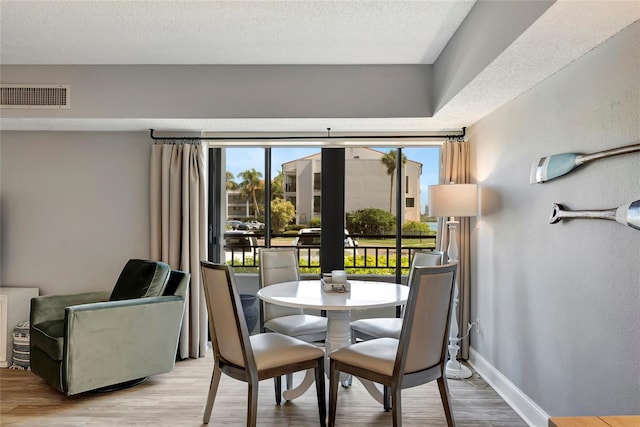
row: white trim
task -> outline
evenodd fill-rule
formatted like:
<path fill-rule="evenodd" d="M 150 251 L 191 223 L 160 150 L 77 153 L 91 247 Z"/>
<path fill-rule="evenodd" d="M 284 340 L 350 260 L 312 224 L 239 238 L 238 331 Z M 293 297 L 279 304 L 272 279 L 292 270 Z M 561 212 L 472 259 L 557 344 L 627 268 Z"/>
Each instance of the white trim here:
<path fill-rule="evenodd" d="M 506 377 L 478 353 L 474 348 L 470 348 L 470 355 L 469 363 L 473 368 L 506 402 L 530 427 L 547 427 L 548 423 L 549 415 L 545 412 Z"/>

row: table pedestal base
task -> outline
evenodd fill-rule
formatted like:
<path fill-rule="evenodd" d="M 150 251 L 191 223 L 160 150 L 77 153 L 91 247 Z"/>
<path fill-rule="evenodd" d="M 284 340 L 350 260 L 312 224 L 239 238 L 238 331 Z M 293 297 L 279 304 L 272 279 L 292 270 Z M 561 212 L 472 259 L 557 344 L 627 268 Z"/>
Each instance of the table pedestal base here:
<path fill-rule="evenodd" d="M 328 312 L 327 333 L 325 344 L 325 372 L 328 379 L 330 366 L 328 355 L 333 351 L 351 344 L 350 321 L 350 311 L 341 311 L 333 310 Z M 305 371 L 305 376 L 300 384 L 294 388 L 283 392 L 283 397 L 287 400 L 292 400 L 299 397 L 303 394 L 313 385 L 315 378 L 314 369 Z M 359 378 L 358 379 L 373 398 L 381 404 L 383 404 L 383 393 L 374 382 Z M 341 384 L 346 387 L 351 384 L 351 377 L 347 374 L 341 372 L 340 377 Z"/>
<path fill-rule="evenodd" d="M 351 344 L 350 317 L 350 311 L 328 311 L 327 336 L 325 342 L 325 372 L 328 377 L 330 368 L 328 355 L 333 351 Z M 347 380 L 348 375 L 341 373 L 340 378 L 341 382 Z"/>
<path fill-rule="evenodd" d="M 296 387 L 292 389 L 283 392 L 283 396 L 285 400 L 293 400 L 299 397 L 307 391 L 313 384 L 315 380 L 315 374 L 314 369 L 310 369 L 305 372 L 305 375 L 301 383 Z"/>
<path fill-rule="evenodd" d="M 283 392 L 283 396 L 285 400 L 293 400 L 304 394 L 313 384 L 315 380 L 315 374 L 313 369 L 305 371 L 305 375 L 302 381 L 297 387 Z M 362 384 L 369 394 L 380 404 L 384 405 L 383 390 L 373 382 L 365 379 L 356 377 Z M 344 387 L 351 379 L 347 378 L 342 381 Z"/>

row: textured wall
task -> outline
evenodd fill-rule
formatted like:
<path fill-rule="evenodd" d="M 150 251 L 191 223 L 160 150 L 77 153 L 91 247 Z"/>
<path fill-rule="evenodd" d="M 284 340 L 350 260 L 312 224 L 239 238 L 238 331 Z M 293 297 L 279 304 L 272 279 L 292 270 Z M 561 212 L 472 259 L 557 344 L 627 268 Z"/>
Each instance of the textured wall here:
<path fill-rule="evenodd" d="M 640 231 L 609 221 L 580 219 L 551 226 L 548 222 L 553 202 L 561 203 L 572 209 L 600 209 L 616 207 L 640 198 L 640 154 L 602 160 L 585 166 L 569 175 L 544 184 L 529 185 L 530 164 L 541 157 L 566 152 L 591 152 L 639 142 L 640 135 L 640 23 L 636 23 L 470 128 L 473 176 L 480 183 L 482 212 L 473 231 L 472 300 L 472 319 L 479 318 L 482 326 L 480 335 L 472 334 L 472 347 L 551 416 L 640 413 Z"/>
<path fill-rule="evenodd" d="M 2 285 L 38 286 L 42 294 L 69 293 L 92 290 L 111 289 L 127 259 L 137 257 L 144 258 L 149 256 L 149 205 L 148 196 L 150 140 L 147 133 L 3 132 L 2 137 L 2 247 Z"/>

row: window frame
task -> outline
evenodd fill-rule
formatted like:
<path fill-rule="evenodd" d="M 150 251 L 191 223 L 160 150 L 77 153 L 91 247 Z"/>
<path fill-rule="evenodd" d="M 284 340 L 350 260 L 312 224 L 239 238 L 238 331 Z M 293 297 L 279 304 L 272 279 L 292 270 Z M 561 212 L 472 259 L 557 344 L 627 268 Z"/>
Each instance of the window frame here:
<path fill-rule="evenodd" d="M 223 222 L 226 218 L 226 211 L 227 207 L 222 198 L 226 196 L 225 180 L 221 178 L 225 175 L 226 170 L 216 173 L 213 169 L 221 167 L 227 163 L 223 161 L 224 156 L 222 150 L 229 147 L 224 145 L 219 147 L 209 147 L 210 182 L 209 189 L 209 224 L 208 228 L 209 260 L 219 262 L 220 256 L 224 254 L 222 242 L 222 234 L 224 233 Z M 265 150 L 264 161 L 264 176 L 265 188 L 264 201 L 265 229 L 264 233 L 265 247 L 271 247 L 271 210 L 270 206 L 271 196 L 271 184 L 272 178 L 271 173 L 272 159 L 270 146 L 250 147 L 253 148 L 261 148 Z M 395 188 L 396 204 L 396 212 L 403 212 L 405 208 L 406 195 L 409 191 L 408 177 L 403 178 L 402 150 L 405 146 L 390 144 L 385 146 L 396 150 L 397 154 L 396 161 L 396 184 Z M 403 215 L 396 214 L 395 247 L 396 253 L 402 253 L 402 223 Z M 397 262 L 395 268 L 396 283 L 400 283 L 402 275 L 402 264 Z M 320 191 L 322 205 L 326 204 L 324 198 L 330 194 L 334 197 L 330 187 L 328 192 L 324 183 L 320 186 L 326 191 Z M 416 145 L 409 148 L 421 148 L 436 147 L 435 145 Z M 336 234 L 333 238 L 340 241 L 340 246 L 343 246 L 343 239 Z M 317 173 L 314 173 L 314 192 L 316 191 L 315 182 Z M 286 175 L 282 185 L 286 185 Z M 346 214 L 343 207 L 342 218 Z M 343 172 L 343 188 L 344 186 L 344 170 Z M 322 149 L 332 149 L 323 146 Z M 320 173 L 322 179 L 324 174 Z M 344 188 L 340 191 L 344 192 Z"/>

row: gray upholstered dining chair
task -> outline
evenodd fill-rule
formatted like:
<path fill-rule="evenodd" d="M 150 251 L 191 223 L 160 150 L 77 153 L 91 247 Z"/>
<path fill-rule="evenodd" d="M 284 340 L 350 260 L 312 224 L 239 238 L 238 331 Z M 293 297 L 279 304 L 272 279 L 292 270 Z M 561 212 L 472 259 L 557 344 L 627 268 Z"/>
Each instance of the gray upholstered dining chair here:
<path fill-rule="evenodd" d="M 329 354 L 330 362 L 329 425 L 335 425 L 339 379 L 339 373 L 343 372 L 378 383 L 391 390 L 393 426 L 400 426 L 402 417 L 401 390 L 430 382 L 436 379 L 448 426 L 454 426 L 453 416 L 449 400 L 445 371 L 447 344 L 457 264 L 448 264 L 443 266 L 425 267 L 416 267 L 413 275 L 400 336 L 399 338 L 379 338 L 343 347 Z"/>
<path fill-rule="evenodd" d="M 222 373 L 248 384 L 248 397 L 247 426 L 256 426 L 257 418 L 258 385 L 259 381 L 309 369 L 315 369 L 315 377 L 320 425 L 326 426 L 325 382 L 324 377 L 324 352 L 321 348 L 292 337 L 277 333 L 262 333 L 250 336 L 242 312 L 241 303 L 232 268 L 227 265 L 202 261 L 201 266 L 214 355 L 214 368 L 203 418 L 205 425 L 209 422 L 220 379 Z"/>
<path fill-rule="evenodd" d="M 404 307 L 400 316 L 395 318 L 369 318 L 361 319 L 351 322 L 351 337 L 353 344 L 360 340 L 364 341 L 372 339 L 388 337 L 391 338 L 399 338 L 402 326 L 402 320 L 404 316 Z M 427 266 L 435 266 L 442 265 L 444 257 L 444 252 L 440 251 L 434 251 L 418 250 L 414 252 L 407 282 L 407 286 L 411 284 L 414 273 L 416 267 Z M 384 394 L 384 410 L 388 412 L 390 410 L 389 393 L 389 389 L 385 387 Z"/>
<path fill-rule="evenodd" d="M 367 340 L 384 337 L 399 338 L 402 325 L 402 315 L 398 318 L 369 318 L 356 320 L 350 323 L 352 341 L 354 344 L 358 340 Z M 416 267 L 442 265 L 444 254 L 442 251 L 415 251 L 414 253 L 407 283 L 410 285 Z"/>
<path fill-rule="evenodd" d="M 263 331 L 272 331 L 299 338 L 309 342 L 325 340 L 327 328 L 327 318 L 319 315 L 305 314 L 302 309 L 287 307 L 266 303 L 261 303 L 261 318 L 260 325 Z M 259 287 L 265 287 L 277 283 L 300 280 L 298 262 L 298 253 L 296 248 L 264 248 L 259 251 Z"/>
<path fill-rule="evenodd" d="M 260 328 L 261 332 L 271 331 L 298 338 L 307 342 L 318 342 L 326 339 L 327 325 L 327 318 L 319 315 L 307 314 L 302 309 L 280 306 L 263 302 L 260 306 Z M 260 288 L 277 283 L 299 280 L 298 253 L 297 248 L 264 248 L 259 251 L 259 284 Z M 280 391 L 280 379 L 276 378 L 275 383 L 276 400 L 278 404 L 281 400 Z M 290 389 L 292 385 L 292 375 L 286 375 L 286 388 Z"/>

